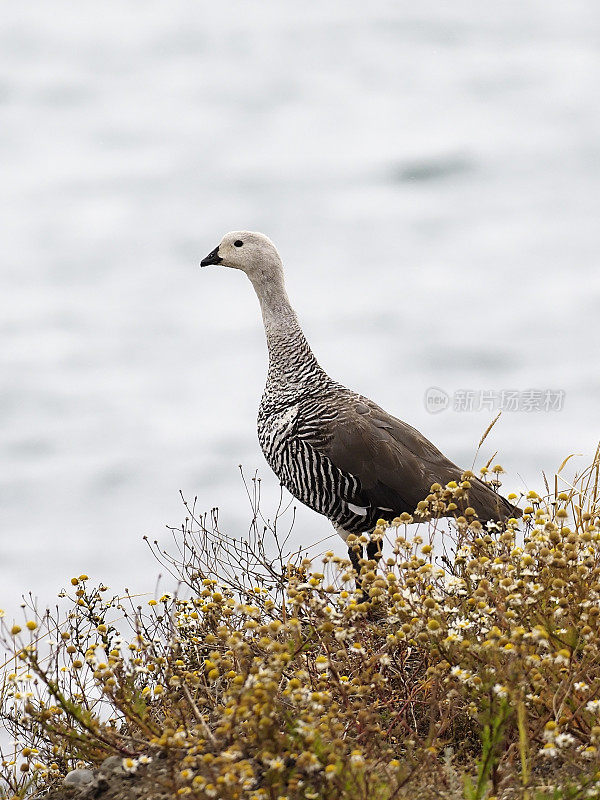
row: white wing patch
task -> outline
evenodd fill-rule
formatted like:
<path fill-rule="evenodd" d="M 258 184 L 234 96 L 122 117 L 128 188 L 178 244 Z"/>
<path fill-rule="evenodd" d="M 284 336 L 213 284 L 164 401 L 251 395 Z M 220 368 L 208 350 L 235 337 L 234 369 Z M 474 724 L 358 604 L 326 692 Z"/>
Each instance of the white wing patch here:
<path fill-rule="evenodd" d="M 366 516 L 368 509 L 367 507 L 362 507 L 349 502 L 346 503 L 350 511 L 357 515 L 362 516 Z"/>

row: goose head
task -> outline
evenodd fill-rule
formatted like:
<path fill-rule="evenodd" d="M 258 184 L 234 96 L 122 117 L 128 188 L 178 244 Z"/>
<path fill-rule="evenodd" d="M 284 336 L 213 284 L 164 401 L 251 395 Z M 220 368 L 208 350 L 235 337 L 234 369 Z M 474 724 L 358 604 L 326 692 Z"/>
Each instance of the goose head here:
<path fill-rule="evenodd" d="M 217 265 L 241 270 L 246 273 L 255 285 L 265 282 L 283 279 L 283 267 L 281 259 L 272 241 L 262 233 L 246 231 L 234 231 L 226 234 L 222 239 L 219 245 L 206 256 L 201 262 L 201 266 Z"/>

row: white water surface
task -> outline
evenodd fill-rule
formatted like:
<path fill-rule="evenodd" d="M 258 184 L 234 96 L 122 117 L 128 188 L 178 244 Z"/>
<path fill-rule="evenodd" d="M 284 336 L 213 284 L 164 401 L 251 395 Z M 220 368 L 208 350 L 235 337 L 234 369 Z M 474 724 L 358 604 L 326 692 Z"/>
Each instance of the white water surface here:
<path fill-rule="evenodd" d="M 237 467 L 261 470 L 265 513 L 273 513 L 279 488 L 259 452 L 254 421 L 266 371 L 266 355 L 257 302 L 244 275 L 218 268 L 198 270 L 199 261 L 231 228 L 261 229 L 276 242 L 286 262 L 289 291 L 317 356 L 329 373 L 417 427 L 459 464 L 469 466 L 493 412 L 428 414 L 422 398 L 430 385 L 446 390 L 563 389 L 567 396 L 562 412 L 505 413 L 481 448 L 480 465 L 497 450 L 507 473 L 505 489 L 542 488 L 541 469 L 550 475 L 572 451 L 589 460 L 599 437 L 599 367 L 600 21 L 596 0 L 511 0 L 501 3 L 330 0 L 289 3 L 106 0 L 102 3 L 30 0 L 3 4 L 0 37 L 0 606 L 12 612 L 29 589 L 46 605 L 72 575 L 84 572 L 114 588 L 153 592 L 158 568 L 141 541 L 144 534 L 168 542 L 166 527 L 185 517 L 178 489 L 206 509 L 219 505 L 224 528 L 243 536 L 251 515 Z M 294 541 L 309 544 L 331 534 L 328 521 L 300 508 Z"/>

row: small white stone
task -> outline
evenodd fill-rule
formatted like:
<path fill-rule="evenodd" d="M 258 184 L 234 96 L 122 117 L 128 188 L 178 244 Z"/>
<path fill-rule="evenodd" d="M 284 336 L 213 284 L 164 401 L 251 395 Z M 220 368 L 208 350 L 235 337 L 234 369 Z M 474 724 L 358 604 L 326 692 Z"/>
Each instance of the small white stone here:
<path fill-rule="evenodd" d="M 69 772 L 63 780 L 63 785 L 74 787 L 81 787 L 89 785 L 95 780 L 93 772 L 87 769 L 77 769 Z"/>

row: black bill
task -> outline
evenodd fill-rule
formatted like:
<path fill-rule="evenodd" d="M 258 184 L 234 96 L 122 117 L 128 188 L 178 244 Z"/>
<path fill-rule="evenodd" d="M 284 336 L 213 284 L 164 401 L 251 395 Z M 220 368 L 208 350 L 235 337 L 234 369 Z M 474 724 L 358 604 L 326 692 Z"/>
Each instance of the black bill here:
<path fill-rule="evenodd" d="M 219 255 L 219 247 L 217 247 L 207 255 L 201 262 L 201 267 L 212 265 L 217 265 L 221 263 L 222 259 Z"/>

